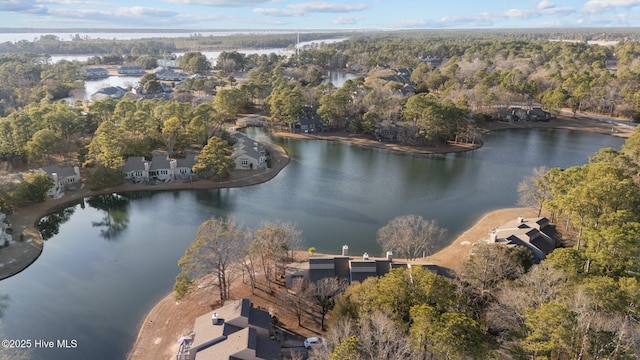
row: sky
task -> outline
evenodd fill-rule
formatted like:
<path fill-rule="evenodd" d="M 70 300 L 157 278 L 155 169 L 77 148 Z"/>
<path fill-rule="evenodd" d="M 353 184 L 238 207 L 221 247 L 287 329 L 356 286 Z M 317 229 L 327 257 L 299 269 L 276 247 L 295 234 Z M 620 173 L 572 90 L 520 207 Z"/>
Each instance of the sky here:
<path fill-rule="evenodd" d="M 319 1 L 307 0 L 0 0 L 0 28 L 97 28 L 220 29 L 338 29 L 472 29 L 610 27 L 640 27 L 640 0 L 436 0 L 325 0 Z"/>

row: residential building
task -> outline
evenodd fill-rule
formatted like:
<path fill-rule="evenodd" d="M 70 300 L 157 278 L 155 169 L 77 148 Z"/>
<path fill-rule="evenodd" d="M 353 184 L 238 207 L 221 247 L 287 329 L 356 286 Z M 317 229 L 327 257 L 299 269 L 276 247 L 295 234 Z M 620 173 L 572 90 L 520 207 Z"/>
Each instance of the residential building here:
<path fill-rule="evenodd" d="M 236 139 L 236 142 L 233 146 L 233 157 L 236 165 L 236 169 L 250 170 L 267 169 L 266 155 L 266 151 L 263 145 L 249 138 L 245 135 L 239 132 L 233 134 Z"/>
<path fill-rule="evenodd" d="M 499 227 L 492 229 L 489 233 L 488 243 L 500 243 L 509 246 L 522 246 L 531 251 L 536 262 L 543 260 L 546 256 L 554 250 L 556 246 L 556 242 L 554 238 L 554 230 L 547 218 L 543 217 L 527 219 L 519 216 L 517 219 L 506 223 Z"/>
<path fill-rule="evenodd" d="M 177 166 L 177 161 L 174 159 L 170 159 L 168 155 L 158 153 L 153 155 L 149 169 L 149 178 L 161 182 L 169 182 L 175 180 L 175 170 Z"/>
<path fill-rule="evenodd" d="M 181 72 L 177 72 L 172 69 L 168 68 L 158 68 L 153 71 L 153 72 L 159 80 L 166 81 L 181 81 L 186 79 L 190 76 L 189 75 Z"/>
<path fill-rule="evenodd" d="M 58 198 L 64 195 L 65 191 L 74 189 L 81 186 L 79 167 L 75 166 L 61 166 L 56 164 L 52 164 L 41 168 L 40 170 L 48 175 L 52 180 L 54 184 L 47 194 L 49 196 L 53 198 Z"/>
<path fill-rule="evenodd" d="M 105 78 L 109 76 L 109 71 L 103 68 L 97 67 L 92 68 L 88 67 L 83 70 L 83 76 L 89 79 L 94 79 Z"/>
<path fill-rule="evenodd" d="M 268 312 L 255 308 L 249 299 L 228 301 L 220 308 L 198 317 L 195 321 L 192 336 L 180 339 L 178 352 L 176 356 L 177 360 L 239 360 L 280 359 L 280 346 L 278 342 L 270 338 L 273 333 L 271 322 L 271 317 Z"/>
<path fill-rule="evenodd" d="M 122 169 L 126 181 L 127 180 L 136 183 L 144 183 L 149 181 L 149 173 L 150 165 L 148 161 L 143 157 L 128 157 Z"/>
<path fill-rule="evenodd" d="M 146 73 L 145 69 L 139 66 L 121 66 L 118 71 L 118 74 L 122 75 L 135 76 L 142 76 L 146 74 Z"/>
<path fill-rule="evenodd" d="M 91 100 L 94 101 L 103 99 L 108 98 L 119 100 L 123 98 L 127 94 L 128 90 L 118 86 L 112 86 L 108 87 L 102 88 L 90 96 Z"/>
<path fill-rule="evenodd" d="M 286 275 L 286 284 L 289 289 L 296 281 L 307 280 L 311 282 L 315 282 L 327 278 L 336 278 L 349 284 L 356 282 L 362 282 L 370 277 L 378 277 L 383 276 L 392 269 L 397 268 L 410 268 L 416 266 L 422 267 L 437 274 L 445 275 L 438 266 L 416 262 L 399 261 L 394 260 L 391 252 L 387 252 L 385 257 L 381 258 L 374 258 L 365 253 L 360 257 L 348 256 L 348 246 L 344 244 L 341 255 L 329 255 L 311 256 L 305 266 L 300 268 L 296 272 Z"/>
<path fill-rule="evenodd" d="M 177 165 L 176 163 L 176 169 L 175 178 L 181 180 L 193 180 L 196 176 L 192 169 L 196 162 L 195 157 L 199 154 L 196 152 L 187 152 L 185 158 L 176 158 Z"/>
<path fill-rule="evenodd" d="M 324 130 L 323 124 L 320 116 L 310 107 L 304 107 L 302 116 L 295 122 L 294 122 L 291 130 L 295 133 L 310 133 L 319 132 Z"/>

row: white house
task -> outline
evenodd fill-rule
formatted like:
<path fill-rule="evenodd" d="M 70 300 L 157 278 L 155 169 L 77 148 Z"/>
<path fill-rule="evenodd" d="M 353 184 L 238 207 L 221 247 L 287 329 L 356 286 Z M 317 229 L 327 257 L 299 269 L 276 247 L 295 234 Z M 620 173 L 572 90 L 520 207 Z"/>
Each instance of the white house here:
<path fill-rule="evenodd" d="M 154 154 L 152 158 L 151 163 L 149 167 L 149 178 L 155 180 L 162 182 L 169 182 L 175 180 L 175 172 L 177 165 L 177 161 L 174 159 L 170 159 L 168 155 L 164 154 Z"/>
<path fill-rule="evenodd" d="M 266 157 L 266 152 L 264 148 L 260 143 L 256 142 L 240 132 L 235 132 L 234 135 L 236 139 L 236 143 L 232 146 L 234 150 L 233 155 L 237 169 L 250 170 L 265 169 L 267 168 Z"/>
<path fill-rule="evenodd" d="M 188 152 L 185 158 L 177 158 L 176 163 L 175 178 L 182 180 L 188 180 L 193 178 L 197 175 L 191 170 L 196 163 L 195 156 L 199 154 L 195 152 Z"/>
<path fill-rule="evenodd" d="M 72 167 L 69 166 L 65 167 L 55 164 L 40 168 L 40 170 L 46 173 L 51 178 L 54 183 L 53 187 L 48 191 L 47 195 L 54 198 L 58 198 L 64 195 L 65 190 L 68 190 L 81 185 L 79 167 L 76 166 Z"/>
<path fill-rule="evenodd" d="M 148 161 L 143 157 L 128 157 L 122 169 L 125 179 L 136 183 L 149 182 L 149 169 L 150 165 Z"/>

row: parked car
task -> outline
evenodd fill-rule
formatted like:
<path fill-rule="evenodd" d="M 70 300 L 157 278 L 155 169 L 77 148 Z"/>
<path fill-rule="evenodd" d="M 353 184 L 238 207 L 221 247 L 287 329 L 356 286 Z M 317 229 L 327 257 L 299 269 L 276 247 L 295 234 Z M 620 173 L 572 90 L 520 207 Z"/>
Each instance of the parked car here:
<path fill-rule="evenodd" d="M 310 337 L 304 340 L 304 347 L 307 349 L 313 349 L 318 348 L 324 346 L 326 346 L 326 341 L 324 338 L 318 337 Z"/>

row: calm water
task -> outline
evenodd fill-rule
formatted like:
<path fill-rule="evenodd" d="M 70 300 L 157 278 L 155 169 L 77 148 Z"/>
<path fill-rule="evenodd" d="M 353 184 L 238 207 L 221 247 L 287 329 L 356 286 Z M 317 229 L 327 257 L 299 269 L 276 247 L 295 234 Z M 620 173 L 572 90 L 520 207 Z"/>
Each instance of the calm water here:
<path fill-rule="evenodd" d="M 234 216 L 249 226 L 258 226 L 261 220 L 283 220 L 295 222 L 303 232 L 304 248 L 313 246 L 322 251 L 338 253 L 344 243 L 350 245 L 350 254 L 382 254 L 375 240 L 375 232 L 396 216 L 415 214 L 438 221 L 441 226 L 448 228 L 450 240 L 476 221 L 482 213 L 498 208 L 514 206 L 517 196 L 517 184 L 535 166 L 564 167 L 582 164 L 601 147 L 619 148 L 623 140 L 609 136 L 556 130 L 504 131 L 489 135 L 483 148 L 469 153 L 427 156 L 411 156 L 322 141 L 277 140 L 289 151 L 291 162 L 277 177 L 266 183 L 246 188 L 217 190 L 140 193 L 89 200 L 70 207 L 56 218 L 67 219 L 58 228 L 50 227 L 53 236 L 46 242 L 42 256 L 22 273 L 0 282 L 0 295 L 8 296 L 0 304 L 6 306 L 1 322 L 6 339 L 54 340 L 77 340 L 77 349 L 31 349 L 31 356 L 36 359 L 124 359 L 135 339 L 140 322 L 151 306 L 170 291 L 179 269 L 176 263 L 192 239 L 199 224 L 211 216 Z M 261 130 L 248 129 L 251 135 Z"/>

